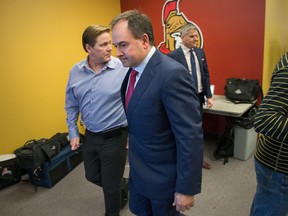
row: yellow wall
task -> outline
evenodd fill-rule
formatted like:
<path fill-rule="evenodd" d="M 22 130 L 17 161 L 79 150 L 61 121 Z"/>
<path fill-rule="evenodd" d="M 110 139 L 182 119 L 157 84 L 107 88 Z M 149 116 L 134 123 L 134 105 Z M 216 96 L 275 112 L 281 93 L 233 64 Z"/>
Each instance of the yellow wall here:
<path fill-rule="evenodd" d="M 263 76 L 263 90 L 265 94 L 268 90 L 270 85 L 271 76 L 274 68 L 276 64 L 283 54 L 288 51 L 288 30 L 287 26 L 288 16 L 288 0 L 266 0 L 266 7 L 265 26 L 264 53 Z"/>
<path fill-rule="evenodd" d="M 29 139 L 35 139 L 52 136 L 55 132 L 63 132 L 67 131 L 65 120 L 66 116 L 64 111 L 65 89 L 69 71 L 73 64 L 85 58 L 86 54 L 82 48 L 81 41 L 82 32 L 88 25 L 96 23 L 108 25 L 112 18 L 120 13 L 120 0 L 114 0 L 26 0 L 0 0 L 0 45 L 1 49 L 0 54 L 0 96 L 1 100 L 0 111 L 0 154 L 12 153 L 14 149 L 22 145 Z"/>
<path fill-rule="evenodd" d="M 22 145 L 29 139 L 35 139 L 52 136 L 55 132 L 67 132 L 64 107 L 65 91 L 69 70 L 73 64 L 86 57 L 86 53 L 82 50 L 81 41 L 81 35 L 87 25 L 97 23 L 108 25 L 111 19 L 120 12 L 120 0 L 40 0 L 0 0 L 0 83 L 0 98 L 1 102 L 0 109 L 0 154 L 12 153 L 14 149 Z M 288 49 L 288 29 L 286 25 L 288 18 L 288 0 L 266 0 L 265 37 L 264 49 L 263 84 L 264 93 L 268 91 L 272 70 L 279 59 Z"/>

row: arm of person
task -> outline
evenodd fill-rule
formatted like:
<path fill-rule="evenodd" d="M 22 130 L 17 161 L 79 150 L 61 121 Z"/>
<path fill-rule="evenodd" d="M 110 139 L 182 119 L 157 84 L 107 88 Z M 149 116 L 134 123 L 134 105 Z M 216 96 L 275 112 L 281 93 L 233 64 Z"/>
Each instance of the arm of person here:
<path fill-rule="evenodd" d="M 206 57 L 204 50 L 202 50 L 202 58 L 201 60 L 203 68 L 203 84 L 205 87 L 205 91 L 204 93 L 207 99 L 208 99 L 212 98 L 211 99 L 210 101 L 212 106 L 213 106 L 212 94 L 210 87 L 210 76 L 209 72 L 208 65 Z"/>
<path fill-rule="evenodd" d="M 287 99 L 288 91 L 288 84 L 286 81 L 288 78 L 288 68 L 275 72 L 272 78 L 270 88 L 267 94 L 263 100 L 255 116 L 255 120 L 254 125 L 255 131 L 269 137 L 286 142 L 288 142 L 288 136 L 287 138 L 288 128 L 288 121 L 287 117 L 288 103 L 288 97 Z"/>
<path fill-rule="evenodd" d="M 179 194 L 193 196 L 201 191 L 201 186 L 202 170 L 204 146 L 202 124 L 202 120 L 200 110 L 200 105 L 196 90 L 192 85 L 191 76 L 184 67 L 177 68 L 177 73 L 173 73 L 166 82 L 163 89 L 163 101 L 171 126 L 175 139 L 177 151 L 176 155 L 177 167 L 177 175 L 175 191 Z M 175 205 L 179 205 L 177 201 Z M 182 208 L 180 205 L 178 208 Z"/>
<path fill-rule="evenodd" d="M 78 103 L 73 93 L 73 89 L 71 86 L 71 80 L 70 77 L 66 88 L 65 111 L 66 109 L 66 123 L 68 127 L 69 136 L 70 140 L 71 149 L 74 150 L 76 150 L 79 146 L 80 140 L 79 136 L 79 132 L 78 128 L 77 123 L 79 116 L 79 108 Z"/>

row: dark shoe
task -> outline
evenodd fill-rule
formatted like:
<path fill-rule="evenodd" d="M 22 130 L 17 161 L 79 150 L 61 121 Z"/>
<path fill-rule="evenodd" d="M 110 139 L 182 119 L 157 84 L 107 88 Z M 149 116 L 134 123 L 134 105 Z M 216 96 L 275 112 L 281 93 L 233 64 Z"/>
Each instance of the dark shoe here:
<path fill-rule="evenodd" d="M 205 169 L 209 169 L 207 170 L 211 169 L 211 165 L 208 163 L 204 161 L 203 162 L 203 166 L 201 166 Z"/>
<path fill-rule="evenodd" d="M 122 198 L 121 203 L 121 209 L 122 209 L 127 205 L 128 201 L 128 186 L 129 182 L 128 178 L 123 178 L 121 182 L 121 194 Z"/>

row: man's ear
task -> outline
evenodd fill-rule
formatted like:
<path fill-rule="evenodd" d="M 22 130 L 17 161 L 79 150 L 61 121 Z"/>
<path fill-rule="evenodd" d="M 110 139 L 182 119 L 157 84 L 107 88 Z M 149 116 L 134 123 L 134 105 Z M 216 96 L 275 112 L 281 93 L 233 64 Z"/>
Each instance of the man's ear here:
<path fill-rule="evenodd" d="M 146 47 L 144 48 L 147 48 L 149 44 L 149 38 L 147 34 L 146 33 L 141 36 L 143 45 Z"/>
<path fill-rule="evenodd" d="M 86 52 L 88 53 L 90 51 L 92 47 L 88 44 L 86 44 L 85 47 Z"/>

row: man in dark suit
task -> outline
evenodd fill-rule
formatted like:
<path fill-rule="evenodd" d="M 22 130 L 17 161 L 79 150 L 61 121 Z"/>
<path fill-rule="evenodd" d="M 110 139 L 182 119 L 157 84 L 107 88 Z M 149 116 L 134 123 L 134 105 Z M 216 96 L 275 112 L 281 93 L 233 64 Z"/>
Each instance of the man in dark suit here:
<path fill-rule="evenodd" d="M 116 48 L 116 55 L 125 67 L 130 67 L 121 87 L 122 99 L 125 106 L 129 130 L 129 153 L 130 175 L 129 183 L 130 197 L 129 204 L 131 212 L 138 215 L 176 216 L 194 206 L 194 195 L 201 192 L 201 182 L 204 145 L 200 107 L 196 90 L 193 86 L 191 77 L 185 67 L 155 49 L 153 30 L 150 18 L 134 10 L 124 12 L 112 20 L 112 41 Z M 131 88 L 129 86 L 135 87 L 129 102 Z"/>
<path fill-rule="evenodd" d="M 181 46 L 172 52 L 168 53 L 168 56 L 179 62 L 187 68 L 192 76 L 194 84 L 197 89 L 200 103 L 201 114 L 202 112 L 203 105 L 205 102 L 205 97 L 207 98 L 206 107 L 210 109 L 213 105 L 213 101 L 210 86 L 210 79 L 208 67 L 205 54 L 202 48 L 197 48 L 198 38 L 198 33 L 197 29 L 194 25 L 189 23 L 182 27 L 180 32 L 181 36 L 182 42 Z M 204 161 L 203 164 L 203 168 L 210 169 L 210 164 Z M 194 57 L 193 60 L 190 58 Z"/>

